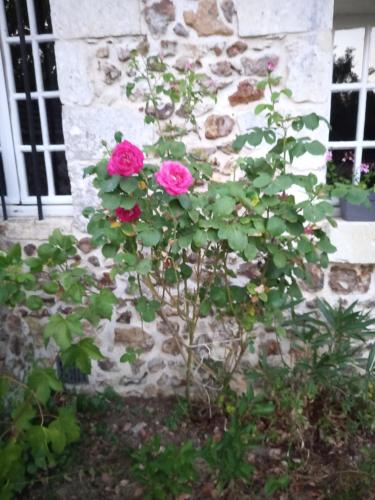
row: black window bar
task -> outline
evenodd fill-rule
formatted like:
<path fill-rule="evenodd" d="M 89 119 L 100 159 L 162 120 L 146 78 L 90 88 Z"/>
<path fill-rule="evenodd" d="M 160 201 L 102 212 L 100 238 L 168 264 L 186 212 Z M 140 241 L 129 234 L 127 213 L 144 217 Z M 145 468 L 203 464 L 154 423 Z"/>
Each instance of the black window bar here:
<path fill-rule="evenodd" d="M 7 210 L 5 200 L 6 190 L 5 179 L 3 169 L 1 163 L 0 164 L 0 197 L 3 215 L 3 219 L 6 220 L 8 219 L 7 212 Z M 1 161 L 1 157 L 0 155 L 0 159 Z"/>
<path fill-rule="evenodd" d="M 15 0 L 16 13 L 19 39 L 20 39 L 20 51 L 23 73 L 24 85 L 26 100 L 27 122 L 30 140 L 32 164 L 32 173 L 34 184 L 35 193 L 37 201 L 38 216 L 39 220 L 43 220 L 43 212 L 41 196 L 41 185 L 39 181 L 41 178 L 41 171 L 37 156 L 36 140 L 34 127 L 33 126 L 33 116 L 30 81 L 29 68 L 27 62 L 26 44 L 24 27 L 20 3 L 20 0 Z M 4 212 L 3 198 L 3 194 L 1 197 L 3 209 Z"/>

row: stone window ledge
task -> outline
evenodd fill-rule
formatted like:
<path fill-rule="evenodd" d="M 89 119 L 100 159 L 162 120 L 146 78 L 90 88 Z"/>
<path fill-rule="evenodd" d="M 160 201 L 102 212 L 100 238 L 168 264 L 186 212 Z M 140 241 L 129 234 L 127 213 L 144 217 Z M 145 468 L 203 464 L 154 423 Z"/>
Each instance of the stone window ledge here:
<path fill-rule="evenodd" d="M 48 217 L 42 220 L 38 220 L 30 217 L 15 217 L 5 221 L 0 221 L 0 248 L 6 244 L 12 242 L 41 242 L 46 241 L 53 230 L 57 228 L 66 234 L 71 234 L 74 232 L 73 219 L 72 217 L 67 216 L 65 217 Z"/>
<path fill-rule="evenodd" d="M 346 221 L 340 218 L 336 218 L 337 228 L 330 227 L 326 228 L 332 243 L 338 249 L 335 253 L 330 255 L 330 262 L 344 262 L 356 264 L 375 264 L 375 222 L 350 221 Z"/>

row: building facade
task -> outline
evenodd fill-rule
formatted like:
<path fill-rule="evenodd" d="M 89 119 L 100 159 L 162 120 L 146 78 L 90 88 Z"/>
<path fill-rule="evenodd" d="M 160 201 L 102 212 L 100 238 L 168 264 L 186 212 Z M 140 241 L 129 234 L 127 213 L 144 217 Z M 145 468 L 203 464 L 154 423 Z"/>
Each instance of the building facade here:
<path fill-rule="evenodd" d="M 230 146 L 236 135 L 262 123 L 253 111 L 263 98 L 256 90 L 256 82 L 266 75 L 268 61 L 272 62 L 284 85 L 293 91 L 292 98 L 281 101 L 284 111 L 299 114 L 314 112 L 327 118 L 333 129 L 321 126 L 314 135 L 330 148 L 338 168 L 349 154 L 352 172 L 359 172 L 362 163 L 375 164 L 375 6 L 372 0 L 315 0 L 97 0 L 0 0 L 0 119 L 0 163 L 3 204 L 9 219 L 0 223 L 0 235 L 3 247 L 14 241 L 21 241 L 28 255 L 56 227 L 77 234 L 82 258 L 98 278 L 105 272 L 105 264 L 98 250 L 93 249 L 86 235 L 82 208 L 96 204 L 96 193 L 89 180 L 83 178 L 83 169 L 102 157 L 102 140 L 112 145 L 114 131 L 121 130 L 125 138 L 141 147 L 157 140 L 157 133 L 152 124 L 144 124 L 142 92 L 127 99 L 125 89 L 133 75 L 130 60 L 131 51 L 137 49 L 145 58 L 160 55 L 180 75 L 188 65 L 205 74 L 210 89 L 216 96 L 216 102 L 206 99 L 198 106 L 198 133 L 187 137 L 188 147 L 200 150 L 214 166 L 216 178 L 224 180 L 232 175 L 235 157 Z M 108 359 L 96 368 L 94 378 L 98 386 L 109 381 L 121 390 L 152 394 L 179 386 L 179 358 L 161 323 L 151 324 L 152 335 L 141 330 L 140 323 L 132 311 L 120 307 L 109 324 L 98 334 L 99 342 Z M 315 268 L 313 287 L 305 290 L 308 300 L 320 295 L 334 302 L 359 300 L 364 307 L 371 307 L 375 299 L 375 222 L 346 222 L 337 217 L 337 228 L 329 230 L 337 250 L 327 273 Z M 14 319 L 5 319 L 5 340 L 1 343 L 3 359 L 22 367 L 23 348 L 14 348 L 16 335 L 23 346 L 40 333 L 40 321 L 34 318 Z M 119 367 L 112 361 L 131 338 L 146 350 L 136 365 Z M 326 175 L 325 158 L 310 156 L 295 167 L 302 173 L 313 171 L 323 183 Z M 37 157 L 39 183 L 34 181 L 33 147 Z M 163 109 L 160 114 L 166 121 L 179 110 Z M 27 126 L 27 109 L 32 111 L 34 135 Z M 38 219 L 37 197 L 42 206 L 43 220 Z M 349 63 L 347 74 L 339 73 Z M 25 83 L 25 70 L 30 77 Z"/>

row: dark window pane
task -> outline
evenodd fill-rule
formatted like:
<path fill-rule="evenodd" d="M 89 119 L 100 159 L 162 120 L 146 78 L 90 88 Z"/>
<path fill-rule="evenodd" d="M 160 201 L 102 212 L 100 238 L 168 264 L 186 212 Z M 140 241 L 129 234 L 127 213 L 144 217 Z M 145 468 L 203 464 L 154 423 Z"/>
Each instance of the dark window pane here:
<path fill-rule="evenodd" d="M 332 93 L 331 104 L 331 116 L 330 121 L 332 128 L 330 132 L 330 140 L 334 141 L 355 140 L 356 135 L 356 131 L 358 108 L 358 92 L 340 92 L 336 93 Z"/>
<path fill-rule="evenodd" d="M 61 107 L 61 103 L 59 99 L 47 99 L 45 100 L 48 123 L 50 142 L 50 144 L 63 144 L 64 142 L 63 131 L 62 126 Z"/>
<path fill-rule="evenodd" d="M 19 45 L 11 45 L 11 53 L 13 66 L 13 70 L 15 83 L 15 87 L 17 92 L 25 92 L 23 67 L 22 63 L 20 47 Z M 36 89 L 33 57 L 32 52 L 31 45 L 27 43 L 26 48 L 26 56 L 30 86 L 30 91 L 35 91 Z"/>
<path fill-rule="evenodd" d="M 333 83 L 356 82 L 361 80 L 365 28 L 357 28 L 357 29 L 339 30 L 335 31 L 334 38 L 334 54 L 333 77 Z"/>
<path fill-rule="evenodd" d="M 55 189 L 56 195 L 70 195 L 71 193 L 70 182 L 68 174 L 67 164 L 65 156 L 65 152 L 52 152 L 51 157 L 53 166 Z"/>
<path fill-rule="evenodd" d="M 5 0 L 5 9 L 6 17 L 8 32 L 9 36 L 18 36 L 18 26 L 16 13 L 15 0 Z M 26 0 L 20 0 L 21 13 L 22 17 L 25 35 L 30 34 L 29 22 L 26 3 Z"/>
<path fill-rule="evenodd" d="M 34 0 L 34 6 L 38 33 L 52 33 L 52 26 L 50 12 L 49 0 Z"/>
<path fill-rule="evenodd" d="M 332 150 L 332 161 L 328 162 L 327 173 L 327 184 L 332 184 L 336 182 L 352 182 L 354 159 L 355 159 L 353 150 L 346 149 L 342 150 Z"/>
<path fill-rule="evenodd" d="M 365 121 L 364 140 L 375 140 L 375 91 L 372 90 L 367 92 L 366 110 Z"/>
<path fill-rule="evenodd" d="M 33 170 L 32 156 L 31 153 L 24 153 L 25 164 L 27 180 L 29 195 L 36 195 L 35 188 Z M 37 181 L 41 191 L 41 195 L 48 195 L 47 180 L 46 175 L 44 155 L 43 153 L 37 153 L 37 159 L 39 166 L 40 172 L 40 176 Z"/>
<path fill-rule="evenodd" d="M 362 181 L 366 182 L 367 187 L 372 188 L 375 184 L 375 149 L 368 148 L 363 150 L 362 156 L 361 175 Z"/>
<path fill-rule="evenodd" d="M 2 155 L 0 151 L 0 195 L 7 195 L 7 193 L 5 181 L 4 166 L 3 167 Z"/>
<path fill-rule="evenodd" d="M 31 140 L 29 130 L 27 116 L 27 110 L 26 101 L 22 100 L 23 101 L 17 101 L 19 116 L 20 127 L 21 129 L 22 144 L 29 145 L 31 144 Z M 32 120 L 36 143 L 41 145 L 43 144 L 41 128 L 38 100 L 32 100 Z"/>
<path fill-rule="evenodd" d="M 41 43 L 39 46 L 39 51 L 41 63 L 43 80 L 44 90 L 56 90 L 58 89 L 56 68 L 56 64 L 54 50 L 54 45 L 53 41 L 48 43 Z"/>

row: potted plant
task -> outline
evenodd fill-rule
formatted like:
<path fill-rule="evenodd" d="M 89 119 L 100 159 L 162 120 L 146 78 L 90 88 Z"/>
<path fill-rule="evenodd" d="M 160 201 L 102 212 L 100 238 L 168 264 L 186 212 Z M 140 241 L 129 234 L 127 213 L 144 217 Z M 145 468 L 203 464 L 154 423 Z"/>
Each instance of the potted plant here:
<path fill-rule="evenodd" d="M 341 217 L 345 220 L 350 221 L 375 221 L 375 193 L 374 189 L 375 183 L 375 162 L 360 164 L 360 178 L 357 184 L 358 189 L 345 196 L 345 185 L 348 189 L 352 184 L 354 156 L 352 151 L 336 151 L 337 158 L 333 158 L 333 153 L 329 150 L 326 157 L 327 165 L 327 185 L 340 184 L 342 188 L 342 195 L 339 195 L 341 213 Z M 357 195 L 363 194 L 364 201 L 361 205 Z M 354 196 L 353 200 L 350 196 Z"/>

